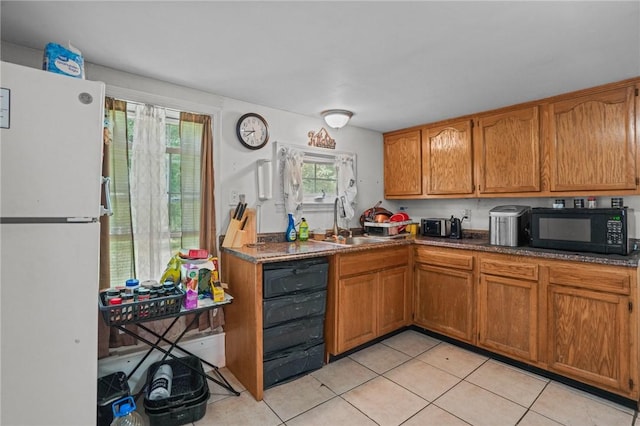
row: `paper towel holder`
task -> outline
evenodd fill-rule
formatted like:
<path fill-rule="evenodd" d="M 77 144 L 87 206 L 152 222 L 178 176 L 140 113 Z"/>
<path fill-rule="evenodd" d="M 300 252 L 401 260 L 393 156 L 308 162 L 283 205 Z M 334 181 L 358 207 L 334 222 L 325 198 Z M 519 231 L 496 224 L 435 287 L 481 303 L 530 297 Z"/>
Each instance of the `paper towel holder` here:
<path fill-rule="evenodd" d="M 261 159 L 257 161 L 257 186 L 258 198 L 262 201 L 271 199 L 273 195 L 272 188 L 273 177 L 272 170 L 272 159 Z"/>

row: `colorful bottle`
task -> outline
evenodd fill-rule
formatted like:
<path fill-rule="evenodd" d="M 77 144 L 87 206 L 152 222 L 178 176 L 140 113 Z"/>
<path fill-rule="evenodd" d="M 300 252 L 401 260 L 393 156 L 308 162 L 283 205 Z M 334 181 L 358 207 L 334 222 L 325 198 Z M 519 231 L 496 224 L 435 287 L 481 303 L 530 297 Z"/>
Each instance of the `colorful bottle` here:
<path fill-rule="evenodd" d="M 309 228 L 307 223 L 304 217 L 303 217 L 299 226 L 299 233 L 298 233 L 300 242 L 301 241 L 307 241 L 309 236 Z"/>
<path fill-rule="evenodd" d="M 288 214 L 288 226 L 286 232 L 286 236 L 285 234 L 286 241 L 291 242 L 296 240 L 296 235 L 295 224 L 294 219 L 292 214 Z"/>

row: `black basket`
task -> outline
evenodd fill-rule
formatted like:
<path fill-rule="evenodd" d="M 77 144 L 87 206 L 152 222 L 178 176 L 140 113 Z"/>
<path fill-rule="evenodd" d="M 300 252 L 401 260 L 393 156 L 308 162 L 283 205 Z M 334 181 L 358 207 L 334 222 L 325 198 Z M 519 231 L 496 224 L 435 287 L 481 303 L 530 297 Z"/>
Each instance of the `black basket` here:
<path fill-rule="evenodd" d="M 155 298 L 143 301 L 140 301 L 118 305 L 108 305 L 105 300 L 106 296 L 106 292 L 101 292 L 99 296 L 99 308 L 102 314 L 104 322 L 108 325 L 121 325 L 143 321 L 159 319 L 172 316 L 180 311 L 185 295 L 183 290 L 176 288 L 176 295 Z"/>
<path fill-rule="evenodd" d="M 145 409 L 150 410 L 180 407 L 189 401 L 199 400 L 202 395 L 208 391 L 208 386 L 201 361 L 197 357 L 191 356 L 187 356 L 176 359 L 168 359 L 163 362 L 159 361 L 152 364 L 147 371 L 147 389 L 145 393 L 144 405 Z M 170 396 L 167 398 L 156 400 L 149 400 L 148 396 L 150 385 L 153 380 L 153 376 L 162 364 L 167 364 L 171 367 L 173 374 Z"/>
<path fill-rule="evenodd" d="M 184 403 L 176 407 L 171 407 L 167 406 L 162 408 L 153 409 L 145 406 L 145 412 L 149 420 L 151 426 L 177 426 L 191 424 L 201 419 L 205 416 L 210 393 L 207 386 L 201 395 L 191 400 L 185 400 Z"/>
<path fill-rule="evenodd" d="M 110 426 L 113 420 L 113 415 L 112 404 L 116 401 L 130 395 L 130 389 L 128 384 L 127 375 L 123 372 L 118 372 L 98 378 L 97 389 L 97 426 Z"/>

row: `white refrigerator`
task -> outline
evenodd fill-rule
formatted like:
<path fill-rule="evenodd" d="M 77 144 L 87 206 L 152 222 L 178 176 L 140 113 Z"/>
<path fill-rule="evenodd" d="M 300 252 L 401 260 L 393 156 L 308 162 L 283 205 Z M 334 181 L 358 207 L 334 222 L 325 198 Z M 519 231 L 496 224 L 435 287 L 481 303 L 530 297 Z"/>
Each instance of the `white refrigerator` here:
<path fill-rule="evenodd" d="M 0 425 L 91 425 L 96 423 L 97 399 L 97 302 L 99 283 L 100 214 L 104 84 L 1 62 L 0 75 L 0 403 Z"/>

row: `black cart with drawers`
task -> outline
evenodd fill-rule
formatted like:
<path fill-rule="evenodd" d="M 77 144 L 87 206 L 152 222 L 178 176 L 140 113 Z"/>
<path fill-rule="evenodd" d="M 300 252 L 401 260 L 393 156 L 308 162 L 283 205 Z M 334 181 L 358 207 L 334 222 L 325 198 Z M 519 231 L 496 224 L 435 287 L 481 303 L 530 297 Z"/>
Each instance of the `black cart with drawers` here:
<path fill-rule="evenodd" d="M 324 327 L 328 274 L 328 262 L 326 258 L 314 258 L 295 261 L 280 262 L 263 265 L 263 372 L 265 389 L 322 367 L 324 354 Z"/>

